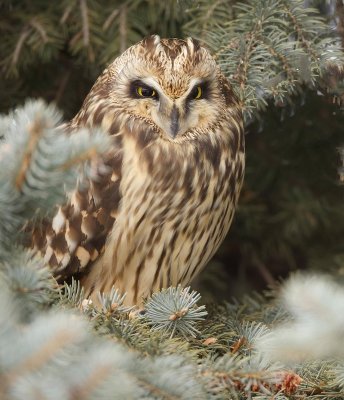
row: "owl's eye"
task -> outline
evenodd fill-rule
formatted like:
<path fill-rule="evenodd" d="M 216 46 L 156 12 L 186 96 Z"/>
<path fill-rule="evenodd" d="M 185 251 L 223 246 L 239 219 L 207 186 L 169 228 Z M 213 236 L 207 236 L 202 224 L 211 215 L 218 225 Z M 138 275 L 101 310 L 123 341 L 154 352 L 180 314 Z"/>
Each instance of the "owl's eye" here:
<path fill-rule="evenodd" d="M 156 97 L 156 93 L 155 90 L 149 87 L 145 86 L 139 86 L 136 88 L 136 92 L 138 96 L 148 98 Z"/>
<path fill-rule="evenodd" d="M 196 100 L 204 98 L 204 88 L 200 85 L 196 85 L 191 91 L 188 97 L 191 100 Z"/>
<path fill-rule="evenodd" d="M 201 98 L 202 94 L 202 90 L 201 86 L 197 86 L 196 89 L 196 94 L 194 98 L 197 99 Z"/>
<path fill-rule="evenodd" d="M 129 93 L 132 98 L 141 99 L 145 98 L 148 99 L 148 98 L 156 100 L 159 98 L 158 93 L 157 91 L 140 80 L 135 80 L 130 83 L 129 89 Z"/>

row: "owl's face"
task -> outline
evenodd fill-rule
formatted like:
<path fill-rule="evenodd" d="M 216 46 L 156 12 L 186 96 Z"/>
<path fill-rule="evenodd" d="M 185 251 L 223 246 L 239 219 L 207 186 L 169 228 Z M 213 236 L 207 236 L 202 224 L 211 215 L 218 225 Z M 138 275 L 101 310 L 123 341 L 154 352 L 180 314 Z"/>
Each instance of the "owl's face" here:
<path fill-rule="evenodd" d="M 132 117 L 143 119 L 149 123 L 159 133 L 161 138 L 167 140 L 177 140 L 182 137 L 190 137 L 207 129 L 218 121 L 220 116 L 227 112 L 228 104 L 228 96 L 226 96 L 220 79 L 221 73 L 210 53 L 195 40 L 161 39 L 157 36 L 152 36 L 130 48 L 110 66 L 109 70 L 111 78 L 109 82 L 111 99 L 123 110 Z"/>

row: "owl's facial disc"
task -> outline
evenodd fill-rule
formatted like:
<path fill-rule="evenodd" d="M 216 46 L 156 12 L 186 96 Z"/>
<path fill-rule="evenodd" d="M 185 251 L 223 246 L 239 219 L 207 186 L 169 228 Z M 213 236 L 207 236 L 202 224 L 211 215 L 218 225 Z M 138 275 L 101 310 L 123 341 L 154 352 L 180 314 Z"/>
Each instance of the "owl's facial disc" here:
<path fill-rule="evenodd" d="M 175 139 L 176 137 L 197 126 L 200 122 L 209 112 L 208 100 L 210 95 L 210 85 L 209 81 L 202 79 L 192 79 L 188 88 L 180 97 L 176 98 L 167 95 L 154 78 L 150 78 L 139 79 L 132 81 L 130 87 L 130 91 L 131 97 L 138 100 L 137 106 L 140 110 L 140 115 L 145 114 L 150 119 L 171 139 Z"/>

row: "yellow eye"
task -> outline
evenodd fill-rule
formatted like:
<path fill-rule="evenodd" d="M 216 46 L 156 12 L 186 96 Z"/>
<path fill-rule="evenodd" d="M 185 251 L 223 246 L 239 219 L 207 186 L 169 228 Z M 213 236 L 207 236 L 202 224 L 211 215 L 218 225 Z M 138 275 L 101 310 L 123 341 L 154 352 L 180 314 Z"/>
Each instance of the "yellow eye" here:
<path fill-rule="evenodd" d="M 156 95 L 156 93 L 154 89 L 144 86 L 138 86 L 136 92 L 137 90 L 137 94 L 141 97 L 155 97 Z"/>
<path fill-rule="evenodd" d="M 197 86 L 195 86 L 192 90 L 188 97 L 190 100 L 194 100 L 203 98 L 203 90 L 201 85 Z"/>
<path fill-rule="evenodd" d="M 201 98 L 202 94 L 202 90 L 201 86 L 198 86 L 196 89 L 196 94 L 194 98 L 197 99 Z"/>

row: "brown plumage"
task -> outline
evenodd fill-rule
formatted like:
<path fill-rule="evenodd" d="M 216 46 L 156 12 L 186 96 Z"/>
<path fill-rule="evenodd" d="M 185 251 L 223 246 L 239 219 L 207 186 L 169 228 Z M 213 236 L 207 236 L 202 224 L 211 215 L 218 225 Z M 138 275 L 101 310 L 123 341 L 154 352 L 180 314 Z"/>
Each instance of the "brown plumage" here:
<path fill-rule="evenodd" d="M 33 247 L 39 250 L 61 281 L 73 275 L 80 279 L 87 295 L 94 299 L 97 292 L 109 292 L 113 286 L 127 293 L 126 304 L 140 304 L 144 298 L 163 287 L 188 284 L 213 255 L 228 231 L 237 202 L 244 173 L 244 142 L 242 114 L 232 88 L 207 50 L 195 40 L 161 39 L 157 36 L 152 36 L 131 47 L 113 62 L 96 81 L 79 112 L 67 126 L 67 130 L 74 130 L 82 126 L 91 127 L 100 126 L 113 137 L 113 145 L 105 162 L 107 168 L 102 168 L 97 179 L 91 180 L 87 188 L 74 190 L 65 206 L 61 206 L 53 220 L 36 229 L 33 235 Z"/>

